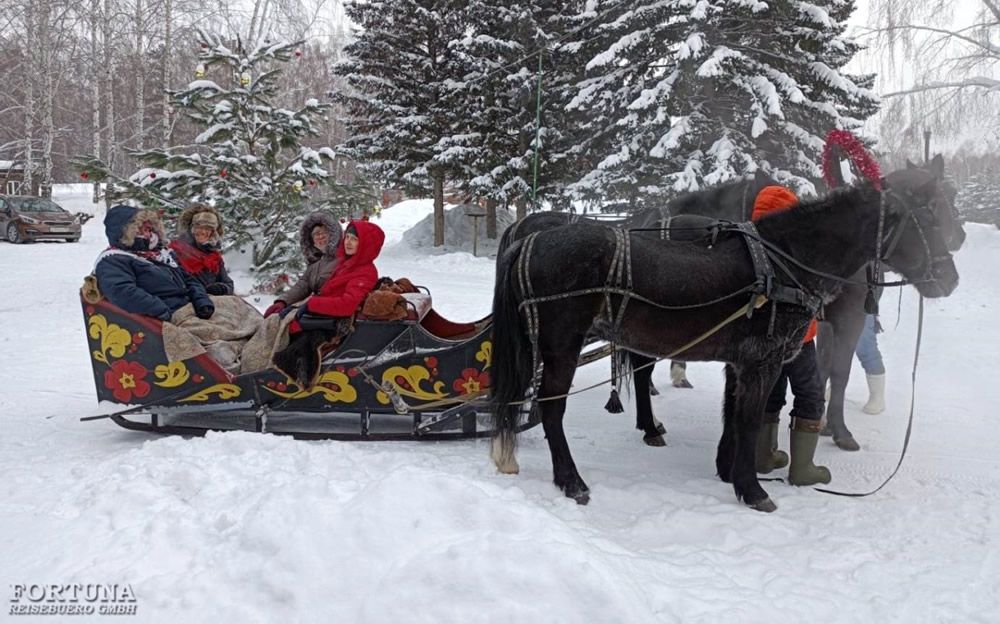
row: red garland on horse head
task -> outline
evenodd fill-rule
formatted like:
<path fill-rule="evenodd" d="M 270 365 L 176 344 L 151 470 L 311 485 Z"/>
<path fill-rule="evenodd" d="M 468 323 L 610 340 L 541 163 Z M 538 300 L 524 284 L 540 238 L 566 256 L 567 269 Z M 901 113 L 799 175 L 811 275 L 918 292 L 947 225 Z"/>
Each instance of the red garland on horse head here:
<path fill-rule="evenodd" d="M 830 188 L 835 188 L 840 183 L 833 167 L 839 167 L 839 159 L 834 157 L 834 148 L 839 148 L 840 152 L 848 157 L 862 176 L 871 182 L 876 189 L 881 191 L 881 174 L 879 165 L 867 150 L 864 145 L 857 137 L 847 130 L 831 130 L 827 135 L 822 154 L 822 167 L 824 180 Z"/>

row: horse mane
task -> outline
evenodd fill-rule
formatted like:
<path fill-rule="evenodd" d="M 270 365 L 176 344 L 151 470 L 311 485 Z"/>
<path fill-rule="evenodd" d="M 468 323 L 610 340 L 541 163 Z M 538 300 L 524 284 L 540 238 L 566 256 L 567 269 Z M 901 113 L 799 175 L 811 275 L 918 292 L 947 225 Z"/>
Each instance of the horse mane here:
<path fill-rule="evenodd" d="M 843 232 L 855 237 L 859 236 L 863 228 L 865 214 L 875 219 L 881 200 L 881 194 L 871 183 L 838 189 L 823 197 L 802 201 L 788 210 L 767 215 L 758 220 L 757 227 L 761 233 L 777 242 L 788 237 L 794 238 L 797 232 L 810 231 L 818 227 L 828 227 L 829 220 L 819 221 L 817 217 L 832 214 L 841 215 L 839 221 L 850 227 L 845 228 Z"/>

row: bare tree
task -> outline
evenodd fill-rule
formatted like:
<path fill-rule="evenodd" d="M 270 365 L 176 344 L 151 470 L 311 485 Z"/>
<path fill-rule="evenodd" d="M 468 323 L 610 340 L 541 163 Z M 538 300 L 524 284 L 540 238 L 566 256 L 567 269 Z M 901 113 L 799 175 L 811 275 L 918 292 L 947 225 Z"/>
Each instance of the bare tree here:
<path fill-rule="evenodd" d="M 920 154 L 924 129 L 934 130 L 939 145 L 945 142 L 953 147 L 972 141 L 984 145 L 1000 145 L 1000 74 L 997 70 L 1000 57 L 1000 1 L 990 0 L 871 0 L 869 23 L 875 24 L 861 35 L 869 42 L 868 64 L 879 71 L 878 85 L 885 103 L 880 116 L 882 137 L 890 153 Z"/>

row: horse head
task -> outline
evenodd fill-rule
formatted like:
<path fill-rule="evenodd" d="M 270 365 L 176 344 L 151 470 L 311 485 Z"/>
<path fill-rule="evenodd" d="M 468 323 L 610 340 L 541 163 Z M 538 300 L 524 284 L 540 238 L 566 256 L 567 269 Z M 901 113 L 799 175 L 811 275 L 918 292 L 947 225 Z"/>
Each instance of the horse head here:
<path fill-rule="evenodd" d="M 942 221 L 941 210 L 937 203 L 941 195 L 940 182 L 929 173 L 920 169 L 908 169 L 895 172 L 883 179 L 883 205 L 885 212 L 885 224 L 881 245 L 882 259 L 895 271 L 912 281 L 921 295 L 931 298 L 948 296 L 957 286 L 959 278 L 948 244 L 955 232 L 951 218 Z"/>
<path fill-rule="evenodd" d="M 949 251 L 955 252 L 960 249 L 966 238 L 966 234 L 963 227 L 964 223 L 957 210 L 955 203 L 957 195 L 957 187 L 945 176 L 943 155 L 938 154 L 924 166 L 917 165 L 906 159 L 906 169 L 893 172 L 888 175 L 897 177 L 897 184 L 918 185 L 926 183 L 927 178 L 931 177 L 936 181 L 937 187 L 936 191 L 931 199 L 930 205 L 941 228 Z"/>

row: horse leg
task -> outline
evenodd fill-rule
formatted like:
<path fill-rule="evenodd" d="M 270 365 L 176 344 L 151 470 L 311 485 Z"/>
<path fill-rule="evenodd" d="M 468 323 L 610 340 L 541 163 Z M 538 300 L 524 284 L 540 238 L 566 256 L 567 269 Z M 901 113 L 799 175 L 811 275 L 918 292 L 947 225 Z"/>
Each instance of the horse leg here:
<path fill-rule="evenodd" d="M 735 371 L 728 363 L 725 367 L 725 383 L 723 409 L 723 431 L 718 446 L 716 460 L 717 474 L 723 482 L 732 483 L 732 475 L 736 449 L 735 424 L 735 398 L 736 380 Z"/>
<path fill-rule="evenodd" d="M 843 450 L 854 451 L 861 449 L 845 423 L 844 410 L 846 387 L 848 383 L 857 342 L 863 327 L 865 315 L 863 309 L 856 310 L 843 310 L 832 319 L 828 316 L 833 325 L 834 333 L 829 357 L 830 367 L 829 377 L 830 381 L 830 396 L 826 411 L 826 426 L 823 432 L 826 435 L 832 435 L 837 446 Z"/>
<path fill-rule="evenodd" d="M 673 387 L 680 388 L 693 388 L 693 386 L 686 377 L 686 362 L 671 360 L 670 374 Z"/>
<path fill-rule="evenodd" d="M 565 394 L 569 391 L 575 371 L 582 341 L 582 336 L 576 349 L 557 354 L 543 355 L 543 372 L 538 398 L 561 396 L 557 399 L 539 401 L 543 427 L 553 463 L 553 481 L 564 493 L 567 497 L 572 498 L 579 504 L 587 504 L 589 500 L 589 489 L 578 473 L 569 448 L 563 428 L 563 420 L 566 404 Z"/>
<path fill-rule="evenodd" d="M 736 373 L 735 414 L 735 453 L 732 471 L 732 483 L 738 499 L 757 511 L 772 512 L 777 508 L 758 481 L 756 470 L 756 448 L 765 402 L 778 376 L 781 366 L 780 360 L 751 365 L 744 365 L 734 369 Z"/>
<path fill-rule="evenodd" d="M 657 447 L 665 446 L 664 436 L 666 431 L 661 422 L 657 420 L 652 410 L 651 401 L 651 381 L 654 359 L 638 354 L 630 352 L 629 356 L 632 369 L 633 380 L 636 403 L 636 428 L 644 433 L 643 440 L 647 445 Z"/>

